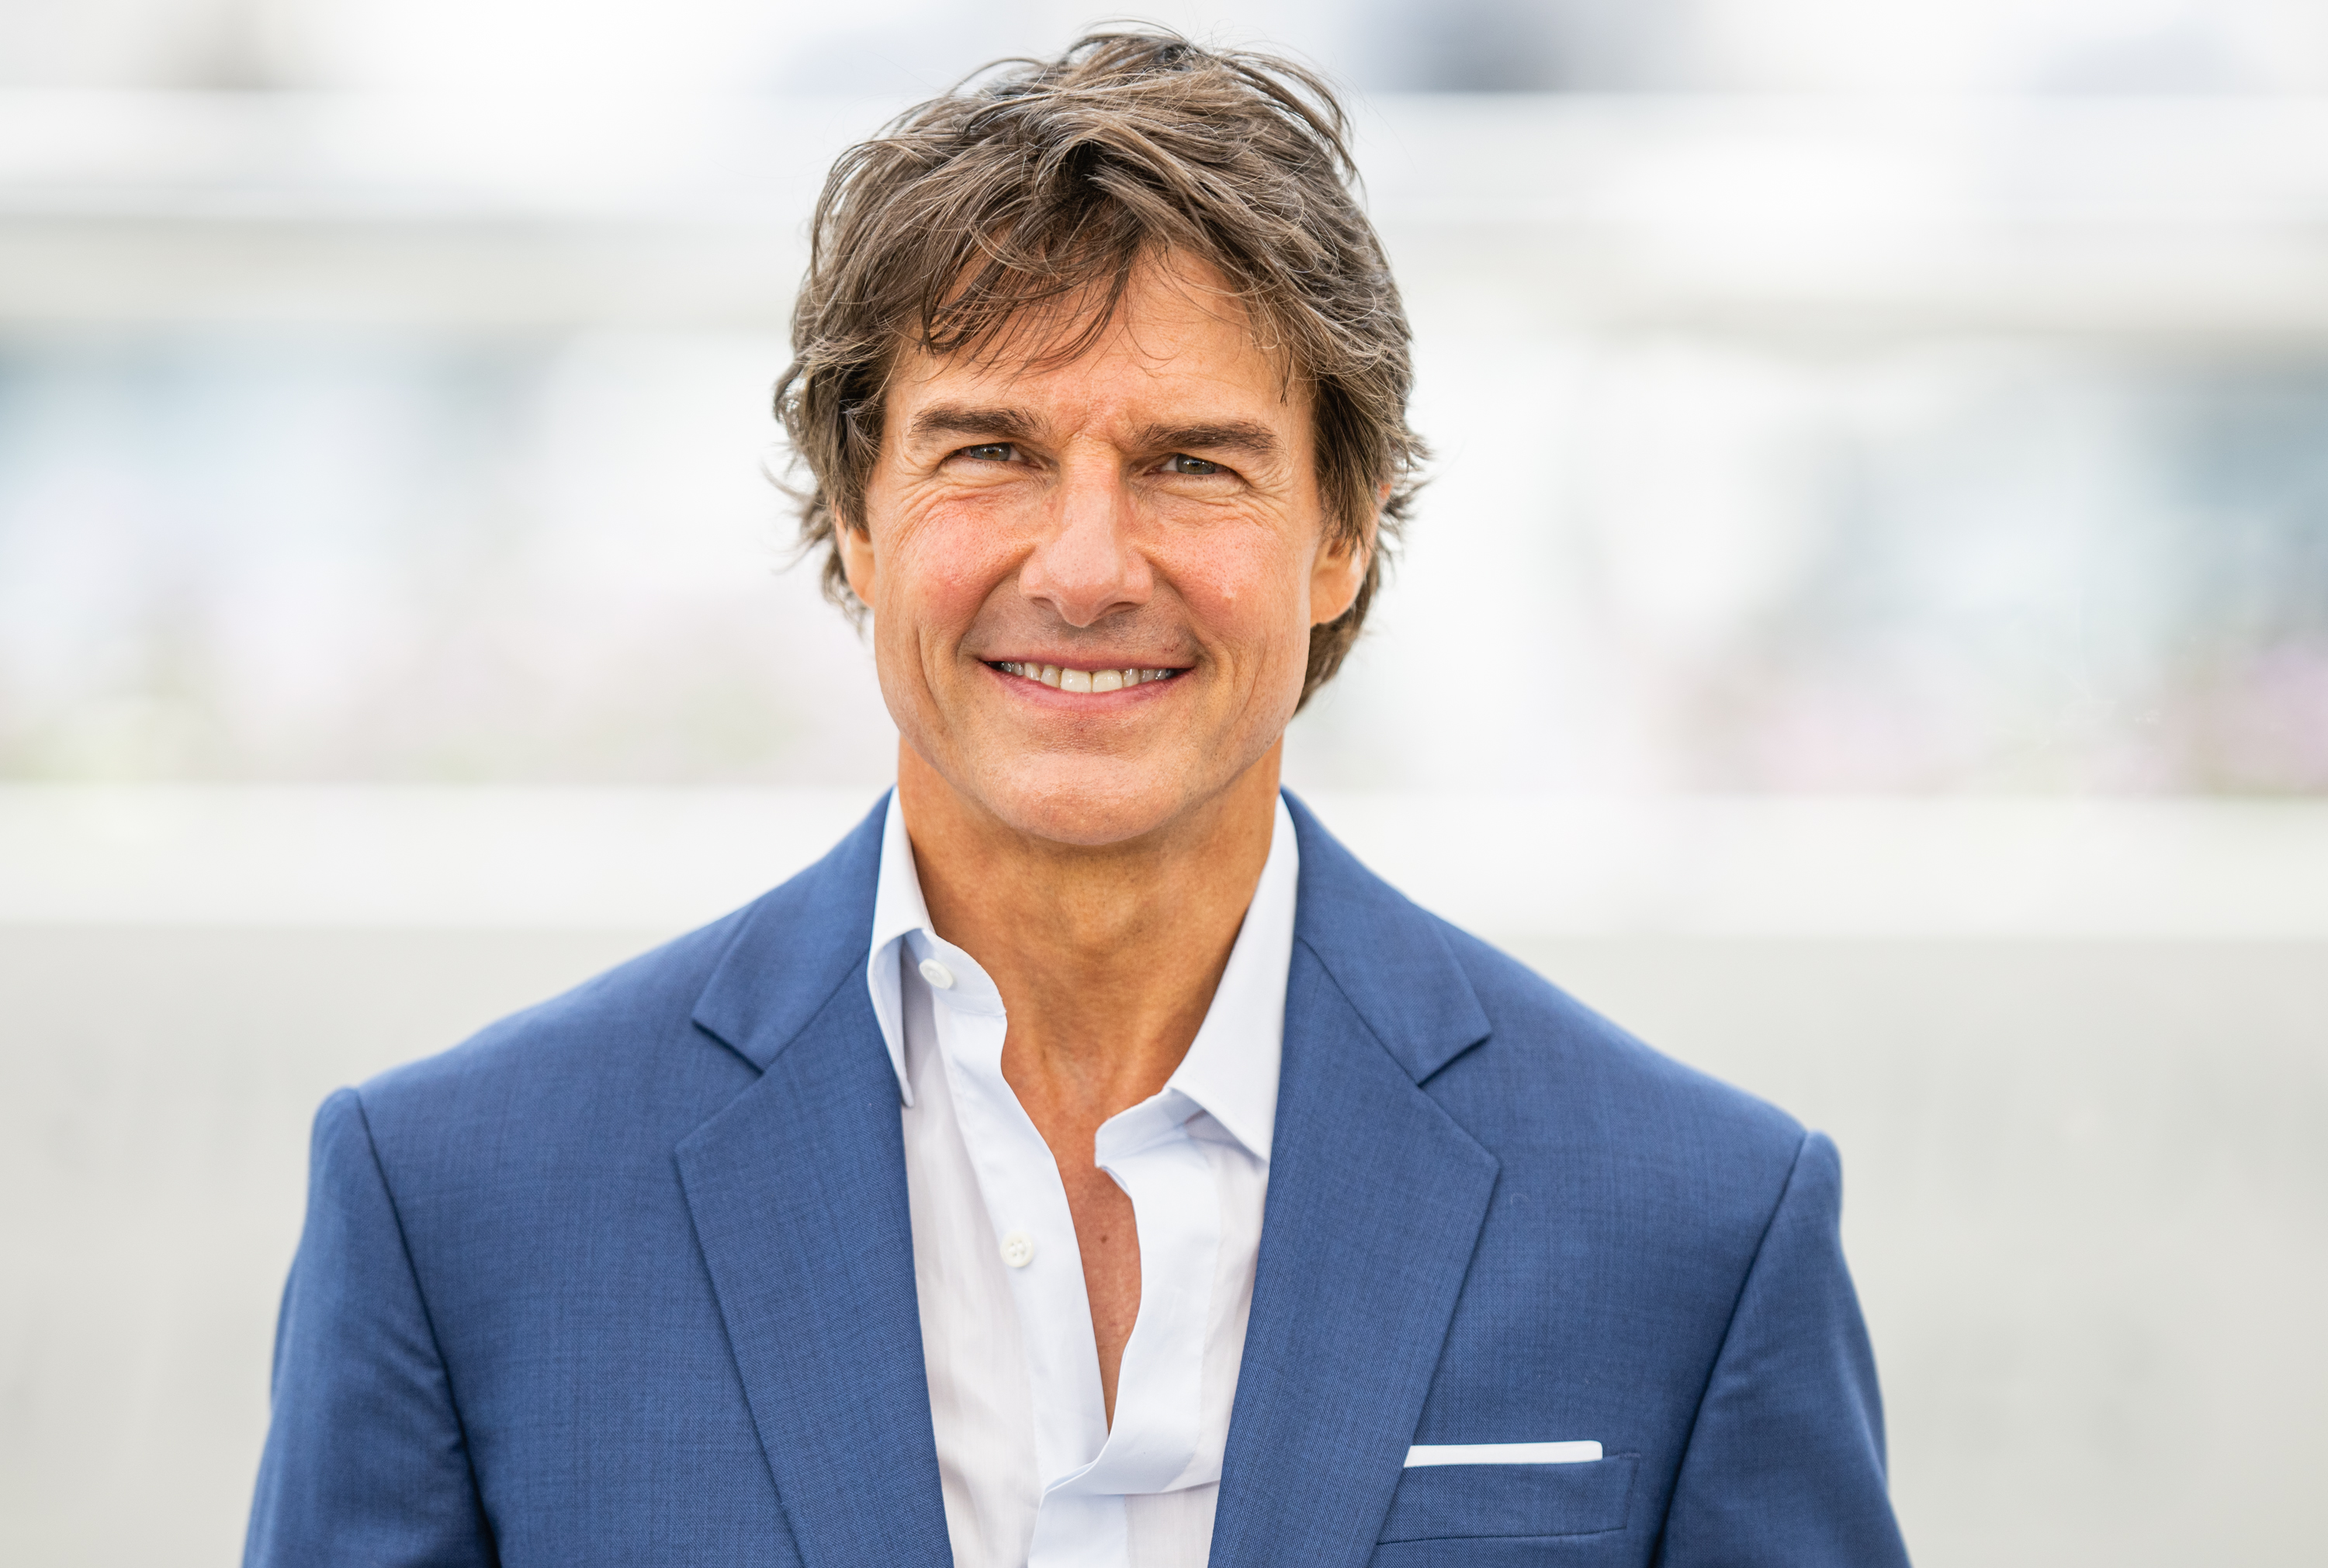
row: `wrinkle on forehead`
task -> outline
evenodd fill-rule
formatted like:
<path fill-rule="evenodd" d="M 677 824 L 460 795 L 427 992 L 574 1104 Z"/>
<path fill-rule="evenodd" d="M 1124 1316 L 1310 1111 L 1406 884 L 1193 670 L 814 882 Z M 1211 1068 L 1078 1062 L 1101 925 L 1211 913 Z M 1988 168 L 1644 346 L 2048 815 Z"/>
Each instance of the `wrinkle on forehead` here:
<path fill-rule="evenodd" d="M 1094 278 L 1076 291 L 1012 312 L 972 344 L 938 354 L 909 336 L 892 358 L 886 382 L 892 386 L 901 377 L 926 382 L 953 365 L 987 372 L 1000 371 L 1003 384 L 1058 370 L 1125 343 L 1138 358 L 1162 366 L 1177 357 L 1172 345 L 1142 342 L 1129 314 L 1132 299 L 1151 290 L 1168 293 L 1194 311 L 1240 332 L 1249 348 L 1267 359 L 1275 373 L 1281 402 L 1306 401 L 1307 386 L 1283 343 L 1263 341 L 1258 323 L 1239 295 L 1213 266 L 1193 258 L 1169 253 L 1141 259 L 1117 297 L 1109 299 L 1111 278 Z"/>

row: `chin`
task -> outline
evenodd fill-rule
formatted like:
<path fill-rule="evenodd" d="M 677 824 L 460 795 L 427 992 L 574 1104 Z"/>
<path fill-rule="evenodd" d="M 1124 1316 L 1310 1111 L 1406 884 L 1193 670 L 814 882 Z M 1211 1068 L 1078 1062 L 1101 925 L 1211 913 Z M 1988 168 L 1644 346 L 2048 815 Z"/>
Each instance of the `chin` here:
<path fill-rule="evenodd" d="M 1206 728 L 1201 736 L 1144 737 L 1120 750 L 1058 744 L 1056 737 L 1030 737 L 1009 726 L 958 731 L 901 725 L 906 747 L 961 805 L 1025 839 L 1087 850 L 1133 844 L 1196 822 L 1225 801 L 1272 752 L 1276 736 L 1262 726 Z"/>
<path fill-rule="evenodd" d="M 1079 759 L 1062 766 L 1055 763 L 1025 769 L 1006 769 L 972 781 L 975 796 L 985 808 L 1011 830 L 1033 838 L 1088 849 L 1134 841 L 1164 829 L 1202 799 L 1217 791 L 1158 779 L 1154 769 L 1113 760 Z"/>

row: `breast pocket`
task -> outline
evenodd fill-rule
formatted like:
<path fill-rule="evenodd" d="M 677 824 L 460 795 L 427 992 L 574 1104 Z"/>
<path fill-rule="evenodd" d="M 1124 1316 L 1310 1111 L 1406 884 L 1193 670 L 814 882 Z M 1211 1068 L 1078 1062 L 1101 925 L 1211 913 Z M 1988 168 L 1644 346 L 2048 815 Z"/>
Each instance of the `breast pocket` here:
<path fill-rule="evenodd" d="M 1621 1453 L 1595 1461 L 1561 1464 L 1445 1465 L 1407 1469 L 1403 1474 L 1379 1541 L 1384 1545 L 1409 1542 L 1580 1536 L 1623 1530 L 1627 1525 L 1630 1495 L 1640 1455 Z"/>

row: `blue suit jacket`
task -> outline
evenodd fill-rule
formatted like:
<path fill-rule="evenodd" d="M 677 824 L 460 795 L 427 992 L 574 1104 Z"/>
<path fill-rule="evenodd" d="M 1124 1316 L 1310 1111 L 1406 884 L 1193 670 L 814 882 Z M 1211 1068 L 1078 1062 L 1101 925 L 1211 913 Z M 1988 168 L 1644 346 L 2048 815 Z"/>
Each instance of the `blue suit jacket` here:
<path fill-rule="evenodd" d="M 740 912 L 425 1060 L 331 1097 L 315 1122 L 307 1223 L 281 1310 L 273 1401 L 246 1563 L 273 1565 L 940 1565 L 950 1562 L 919 1336 L 896 1085 L 863 982 L 882 822 L 878 810 L 823 860 Z M 1779 1112 L 1652 1053 L 1504 955 L 1418 909 L 1364 869 L 1295 803 L 1301 868 L 1277 1123 L 1253 1303 L 1225 1460 L 1211 1562 L 1260 1568 L 1582 1563 L 1864 1568 L 1906 1561 L 1886 1498 L 1877 1381 L 1839 1244 L 1836 1154 Z M 1402 1469 L 1410 1443 L 1600 1441 L 1598 1463 Z"/>

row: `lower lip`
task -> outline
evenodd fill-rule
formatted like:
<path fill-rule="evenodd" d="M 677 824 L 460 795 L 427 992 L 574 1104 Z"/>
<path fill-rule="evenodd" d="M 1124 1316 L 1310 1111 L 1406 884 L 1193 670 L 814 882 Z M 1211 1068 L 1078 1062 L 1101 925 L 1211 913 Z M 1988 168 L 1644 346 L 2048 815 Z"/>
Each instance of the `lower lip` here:
<path fill-rule="evenodd" d="M 1042 681 L 995 669 L 990 663 L 982 665 L 992 676 L 1020 695 L 1072 710 L 1112 707 L 1158 697 L 1185 678 L 1185 672 L 1159 681 L 1144 681 L 1107 692 L 1066 692 Z"/>

